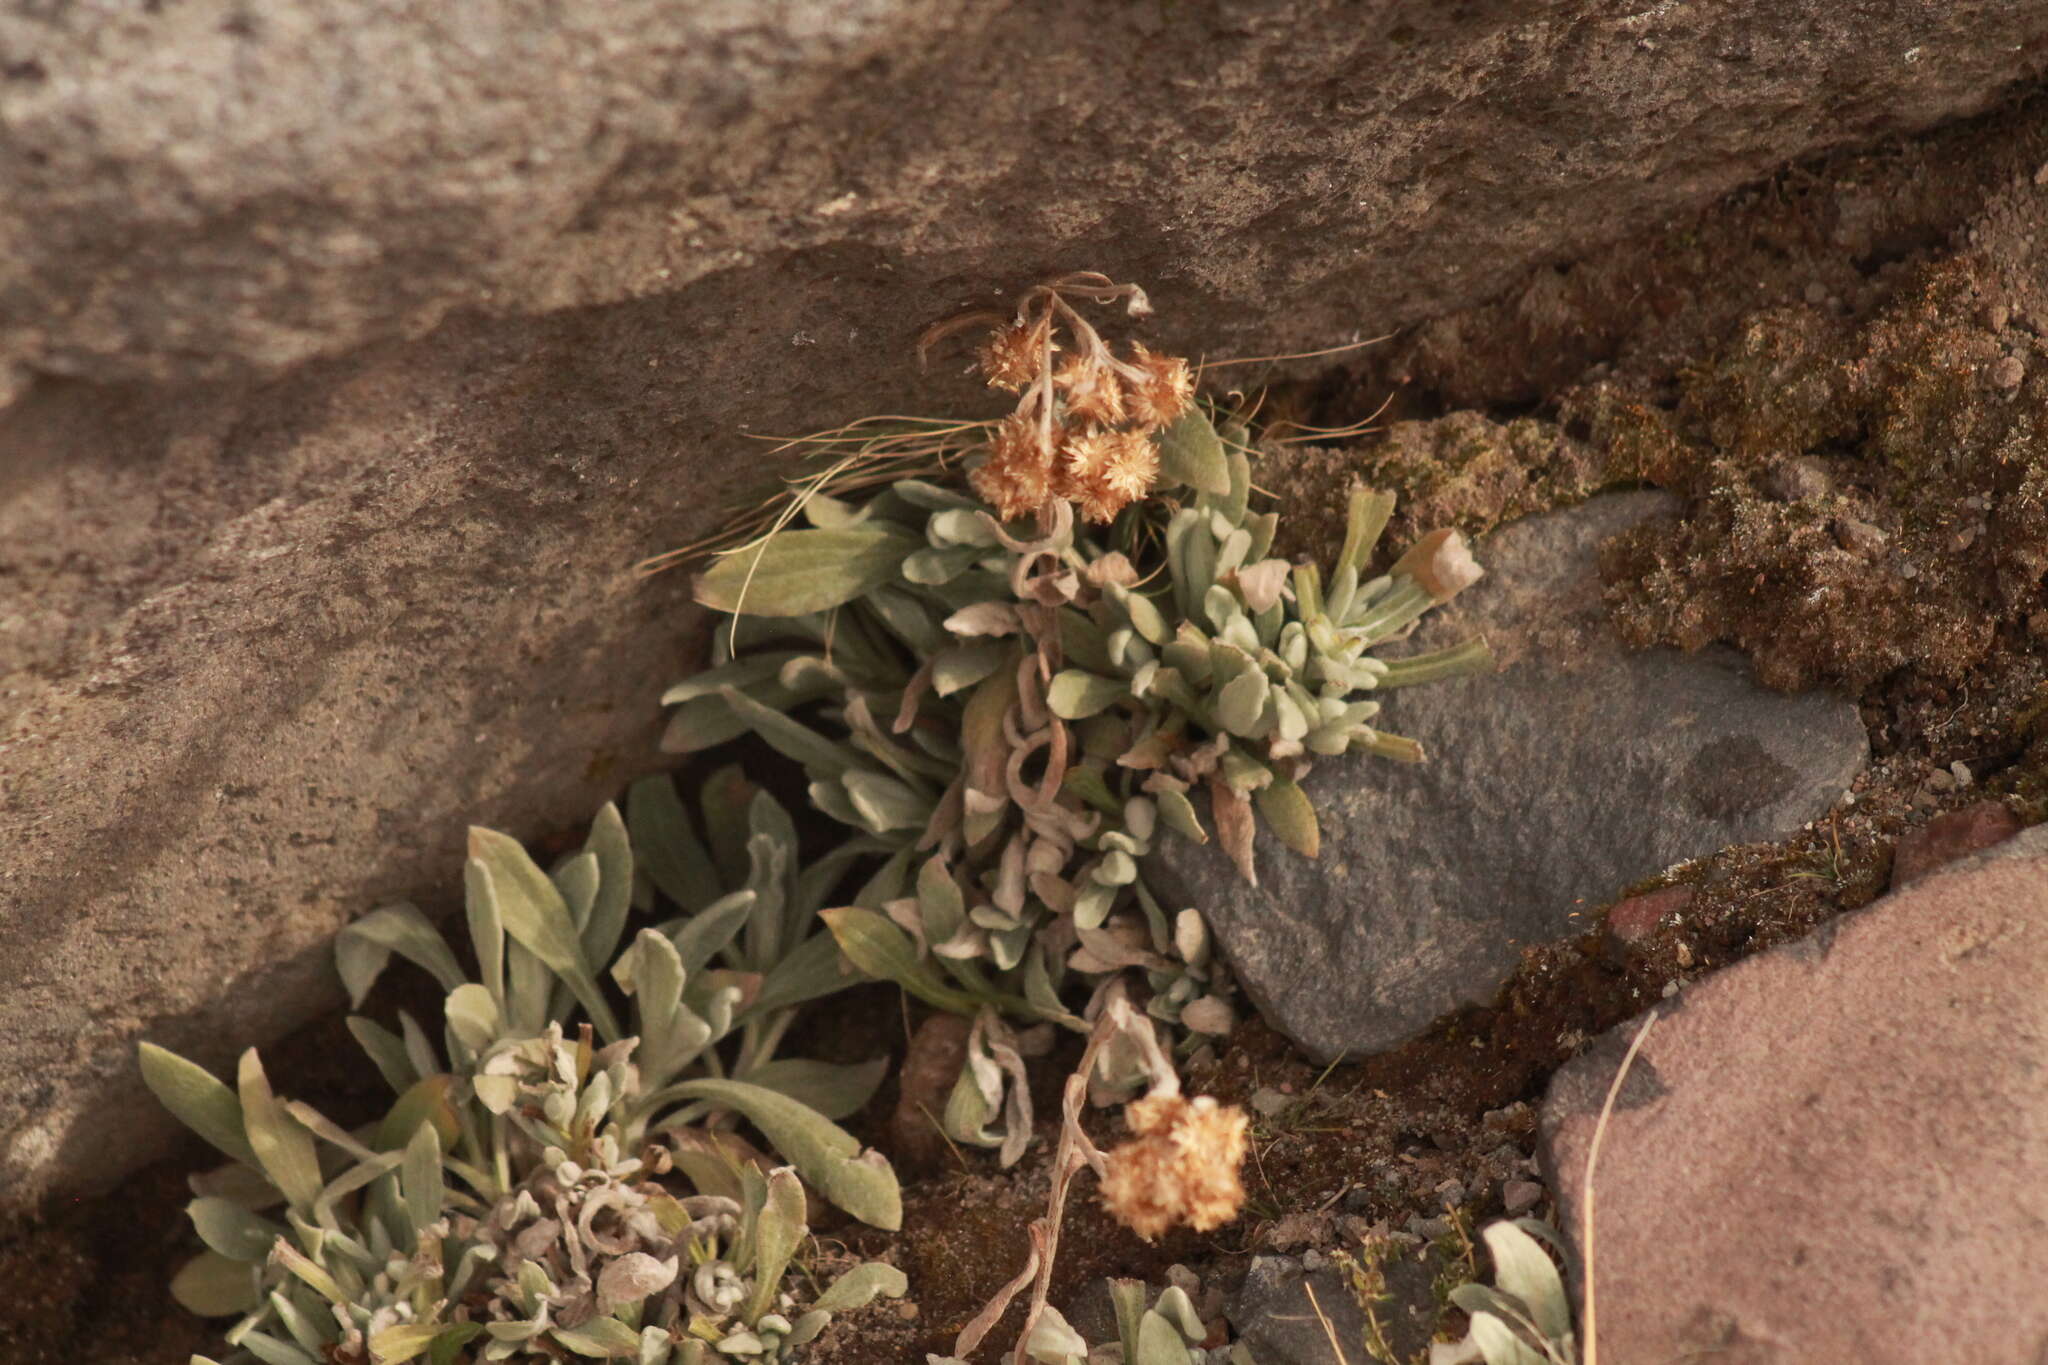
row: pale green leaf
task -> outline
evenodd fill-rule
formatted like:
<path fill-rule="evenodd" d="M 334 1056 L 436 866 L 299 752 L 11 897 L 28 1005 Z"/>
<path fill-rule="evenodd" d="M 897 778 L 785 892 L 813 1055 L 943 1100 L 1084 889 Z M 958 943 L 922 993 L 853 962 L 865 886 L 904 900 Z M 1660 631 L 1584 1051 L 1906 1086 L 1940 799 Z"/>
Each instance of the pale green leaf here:
<path fill-rule="evenodd" d="M 838 529 L 786 530 L 772 535 L 761 544 L 726 554 L 695 581 L 696 600 L 714 610 L 768 617 L 786 617 L 830 610 L 898 577 L 904 558 L 923 547 L 922 539 L 896 526 L 862 526 Z"/>
<path fill-rule="evenodd" d="M 766 1198 L 755 1222 L 753 1268 L 755 1287 L 746 1315 L 748 1321 L 756 1320 L 769 1309 L 781 1287 L 783 1273 L 808 1232 L 805 1217 L 805 1193 L 801 1182 L 793 1170 L 785 1166 L 768 1172 Z"/>
<path fill-rule="evenodd" d="M 1284 845 L 1309 859 L 1319 857 L 1320 837 L 1319 824 L 1314 806 L 1298 784 L 1277 778 L 1268 785 L 1255 791 L 1254 800 L 1257 811 Z"/>
<path fill-rule="evenodd" d="M 1046 703 L 1056 716 L 1070 720 L 1083 719 L 1100 713 L 1129 694 L 1129 684 L 1123 680 L 1102 677 L 1077 669 L 1067 669 L 1054 676 L 1047 690 Z"/>
<path fill-rule="evenodd" d="M 885 1230 L 900 1228 L 902 1212 L 899 1186 L 893 1171 L 879 1153 L 862 1151 L 857 1139 L 802 1103 L 761 1087 L 731 1080 L 700 1079 L 672 1087 L 670 1093 L 682 1099 L 703 1099 L 741 1114 L 759 1128 L 769 1142 L 821 1196 L 865 1222 Z"/>
<path fill-rule="evenodd" d="M 894 1266 L 881 1262 L 863 1262 L 844 1273 L 829 1286 L 811 1306 L 813 1310 L 833 1314 L 850 1311 L 864 1306 L 877 1296 L 899 1298 L 907 1291 L 907 1279 L 903 1271 Z"/>
<path fill-rule="evenodd" d="M 837 1064 L 802 1058 L 776 1059 L 756 1067 L 738 1079 L 782 1093 L 800 1101 L 830 1119 L 843 1119 L 858 1113 L 875 1093 L 888 1070 L 889 1060 L 885 1055 L 865 1063 Z"/>
<path fill-rule="evenodd" d="M 560 892 L 515 839 L 486 829 L 472 826 L 469 833 L 470 858 L 484 871 L 484 895 L 494 903 L 500 920 L 512 938 L 568 983 L 601 1035 L 610 1042 L 621 1037 L 618 1023 L 583 959 L 576 930 Z"/>
<path fill-rule="evenodd" d="M 311 1133 L 275 1100 L 255 1048 L 244 1052 L 239 1062 L 238 1089 L 244 1122 L 250 1145 L 260 1166 L 296 1210 L 309 1209 L 320 1194 L 323 1183 Z"/>
<path fill-rule="evenodd" d="M 219 1255 L 240 1263 L 260 1263 L 266 1259 L 277 1237 L 286 1234 L 283 1227 L 248 1210 L 225 1198 L 201 1197 L 187 1205 L 187 1214 L 204 1244 Z"/>
<path fill-rule="evenodd" d="M 628 791 L 627 820 L 634 854 L 657 888 L 686 913 L 716 897 L 719 884 L 713 863 L 693 829 L 686 809 L 669 776 L 653 776 L 636 781 Z"/>
<path fill-rule="evenodd" d="M 259 1269 L 208 1249 L 184 1264 L 172 1278 L 170 1292 L 174 1300 L 189 1312 L 201 1317 L 223 1317 L 249 1312 L 260 1303 Z"/>
<path fill-rule="evenodd" d="M 447 1195 L 442 1170 L 442 1149 L 439 1136 L 433 1124 L 424 1122 L 415 1131 L 405 1150 L 400 1176 L 406 1209 L 416 1229 L 424 1229 L 439 1219 Z"/>
<path fill-rule="evenodd" d="M 183 1123 L 229 1157 L 255 1166 L 256 1157 L 245 1130 L 241 1105 L 232 1091 L 203 1068 L 155 1044 L 144 1042 L 138 1046 L 138 1060 L 145 1083 L 160 1102 Z"/>
<path fill-rule="evenodd" d="M 1227 496 L 1231 489 L 1230 469 L 1225 449 L 1207 414 L 1198 405 L 1192 407 L 1179 419 L 1160 433 L 1160 486 L 1184 484 L 1204 493 Z"/>
<path fill-rule="evenodd" d="M 857 907 L 842 907 L 819 912 L 848 961 L 871 977 L 893 981 L 927 1003 L 954 1013 L 975 1014 L 982 1002 L 975 997 L 954 989 L 919 955 L 910 937 L 882 914 Z"/>
<path fill-rule="evenodd" d="M 1531 1235 L 1511 1222 L 1494 1222 L 1481 1233 L 1494 1260 L 1496 1285 L 1504 1292 L 1521 1300 L 1529 1309 L 1538 1330 L 1551 1339 L 1560 1339 L 1571 1331 L 1571 1310 L 1560 1274 L 1547 1252 Z"/>
<path fill-rule="evenodd" d="M 414 905 L 401 903 L 375 910 L 343 928 L 335 940 L 336 965 L 350 996 L 351 1008 L 359 1007 L 394 951 L 430 972 L 445 990 L 452 990 L 467 978 L 443 937 Z"/>
<path fill-rule="evenodd" d="M 627 828 L 615 804 L 607 803 L 593 820 L 584 848 L 596 858 L 599 876 L 597 894 L 580 935 L 584 961 L 594 964 L 610 962 L 618 947 L 630 907 L 634 861 Z"/>

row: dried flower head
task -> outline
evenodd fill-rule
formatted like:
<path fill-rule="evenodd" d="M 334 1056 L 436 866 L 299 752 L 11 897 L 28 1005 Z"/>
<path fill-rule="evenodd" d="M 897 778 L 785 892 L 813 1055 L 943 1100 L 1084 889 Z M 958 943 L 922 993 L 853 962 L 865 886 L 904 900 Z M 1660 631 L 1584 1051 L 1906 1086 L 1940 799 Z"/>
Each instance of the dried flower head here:
<path fill-rule="evenodd" d="M 1054 384 L 1059 389 L 1068 414 L 1105 427 L 1115 426 L 1125 419 L 1124 389 L 1115 372 L 1099 358 L 1084 352 L 1071 356 L 1054 375 Z"/>
<path fill-rule="evenodd" d="M 1209 1230 L 1235 1219 L 1245 1195 L 1238 1170 L 1246 1152 L 1248 1117 L 1238 1106 L 1222 1106 L 1210 1095 L 1188 1099 L 1176 1093 L 1156 1093 L 1133 1101 L 1125 1110 L 1126 1121 L 1136 1136 L 1108 1153 L 1101 1189 L 1104 1205 L 1116 1219 L 1149 1241 L 1182 1222 L 1198 1232 Z"/>
<path fill-rule="evenodd" d="M 1398 560 L 1391 573 L 1409 573 L 1436 603 L 1446 602 L 1483 577 L 1483 569 L 1476 563 L 1463 536 L 1455 530 L 1441 529 L 1425 535 Z"/>
<path fill-rule="evenodd" d="M 1171 424 L 1186 412 L 1193 401 L 1194 385 L 1192 373 L 1185 359 L 1152 352 L 1141 343 L 1132 342 L 1132 364 L 1141 376 L 1129 383 L 1127 409 L 1131 419 L 1143 427 L 1155 429 Z"/>
<path fill-rule="evenodd" d="M 1070 501 L 1084 520 L 1109 523 L 1129 504 L 1148 495 L 1156 481 L 1160 454 L 1147 435 L 1175 421 L 1193 405 L 1194 377 L 1186 361 L 1133 343 L 1128 359 L 1119 358 L 1073 302 L 1078 300 L 1101 304 L 1123 300 L 1134 317 L 1150 313 L 1142 290 L 1084 271 L 1026 291 L 1012 320 L 1000 322 L 977 351 L 976 366 L 991 386 L 1021 394 L 1016 410 L 1000 424 L 985 465 L 973 475 L 973 486 L 1008 521 L 1040 510 L 1050 497 Z M 919 347 L 962 327 L 975 325 L 987 315 L 969 315 L 929 328 Z"/>
<path fill-rule="evenodd" d="M 978 351 L 977 364 L 990 386 L 1017 392 L 1039 377 L 1049 350 L 1056 351 L 1060 348 L 1050 340 L 1050 314 L 1031 322 L 1021 321 L 996 329 Z"/>

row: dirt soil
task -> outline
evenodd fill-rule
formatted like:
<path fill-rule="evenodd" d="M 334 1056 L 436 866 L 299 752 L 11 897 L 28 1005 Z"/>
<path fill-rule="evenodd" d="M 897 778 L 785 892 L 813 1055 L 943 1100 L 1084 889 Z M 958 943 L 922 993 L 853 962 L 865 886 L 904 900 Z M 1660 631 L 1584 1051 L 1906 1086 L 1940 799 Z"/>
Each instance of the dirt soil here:
<path fill-rule="evenodd" d="M 1884 893 L 1897 838 L 1937 812 L 1990 797 L 2035 823 L 2048 815 L 2048 280 L 2035 224 L 2048 223 L 2048 105 L 2032 100 L 1920 140 L 1795 168 L 1699 214 L 1566 267 L 1539 269 L 1513 297 L 1434 322 L 1320 376 L 1265 392 L 1267 418 L 1291 423 L 1260 478 L 1294 510 L 1294 548 L 1328 553 L 1345 484 L 1360 478 L 1403 495 L 1392 543 L 1446 523 L 1473 531 L 1615 487 L 1658 485 L 1686 498 L 1684 516 L 1622 536 L 1603 559 L 1615 622 L 1638 645 L 1734 642 L 1772 686 L 1840 688 L 1859 699 L 1875 762 L 1833 817 L 1780 843 L 1728 849 L 1614 896 L 1680 881 L 1694 890 L 1682 923 L 1624 943 L 1588 905 L 1584 937 L 1533 948 L 1493 1006 L 1464 1011 L 1400 1051 L 1320 1072 L 1256 1022 L 1189 1068 L 1189 1086 L 1237 1102 L 1263 1095 L 1243 1219 L 1211 1236 L 1176 1234 L 1151 1247 L 1109 1223 L 1081 1185 L 1066 1228 L 1055 1303 L 1106 1273 L 1160 1278 L 1176 1262 L 1220 1286 L 1260 1250 L 1338 1249 L 1456 1208 L 1475 1224 L 1500 1213 L 1503 1182 L 1531 1178 L 1536 1104 L 1557 1065 L 1682 982 L 1789 939 Z M 39 1222 L 0 1233 L 0 1358 L 21 1365 L 172 1365 L 212 1335 L 169 1303 L 164 1280 L 194 1243 L 179 1214 L 196 1149 L 100 1199 L 49 1209 Z M 907 1187 L 905 1234 L 823 1229 L 819 1251 L 882 1254 L 910 1272 L 912 1295 L 836 1323 L 812 1357 L 845 1365 L 893 1364 L 939 1350 L 1022 1261 L 1027 1223 L 1043 1209 L 1053 1128 L 1042 1121 L 1041 1142 L 1009 1173 L 982 1152 L 958 1151 Z M 337 1021 L 295 1036 L 271 1067 L 338 1114 L 364 1104 Z M 848 1053 L 902 1045 L 916 1019 L 879 988 L 845 995 L 808 1029 Z M 1385 405 L 1379 430 L 1361 441 L 1320 445 L 1313 429 L 1352 423 Z M 886 1146 L 893 1082 L 854 1126 Z M 1041 1073 L 1039 1114 L 1052 1114 L 1061 1056 Z M 1256 392 L 1258 373 L 1215 372 Z"/>

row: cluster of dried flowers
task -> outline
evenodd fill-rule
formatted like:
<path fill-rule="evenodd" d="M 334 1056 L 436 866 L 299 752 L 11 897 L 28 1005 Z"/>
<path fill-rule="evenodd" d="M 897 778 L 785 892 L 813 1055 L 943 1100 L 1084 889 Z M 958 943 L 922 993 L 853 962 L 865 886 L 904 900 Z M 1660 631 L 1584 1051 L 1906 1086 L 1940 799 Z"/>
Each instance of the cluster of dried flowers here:
<path fill-rule="evenodd" d="M 1007 522 L 1035 513 L 1055 498 L 1072 502 L 1087 522 L 1107 525 L 1129 504 L 1149 494 L 1158 476 L 1160 455 L 1155 434 L 1187 413 L 1194 398 L 1194 377 L 1185 359 L 1154 352 L 1135 340 L 1120 359 L 1068 297 L 1101 303 L 1124 300 L 1133 317 L 1150 313 L 1142 290 L 1092 273 L 1069 276 L 1025 293 L 1014 318 L 995 329 L 979 350 L 976 365 L 990 386 L 1021 394 L 1017 409 L 999 423 L 985 462 L 972 475 L 974 488 Z"/>

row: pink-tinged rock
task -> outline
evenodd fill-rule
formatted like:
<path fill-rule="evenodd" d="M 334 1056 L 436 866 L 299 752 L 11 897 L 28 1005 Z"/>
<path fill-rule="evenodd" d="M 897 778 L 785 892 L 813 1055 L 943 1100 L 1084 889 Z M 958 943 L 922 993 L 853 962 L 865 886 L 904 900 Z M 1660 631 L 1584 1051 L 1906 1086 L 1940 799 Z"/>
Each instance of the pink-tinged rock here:
<path fill-rule="evenodd" d="M 2000 801 L 1982 800 L 1952 811 L 1945 812 L 1901 836 L 1895 851 L 1890 885 L 1895 891 L 1965 856 L 2000 844 L 2017 834 L 2021 827 L 2018 817 Z"/>
<path fill-rule="evenodd" d="M 1709 1359 L 1720 1365 L 2048 1360 L 2048 1301 L 2038 1270 L 2048 1259 L 2048 827 L 2041 826 L 1988 854 L 1840 920 L 1807 940 L 1748 960 L 1683 992 L 1655 1026 L 1621 1091 L 1596 1170 L 1599 1353 L 1617 1363 Z M 1560 1208 L 1575 1225 L 1585 1192 L 1587 1151 L 1602 1101 L 1638 1022 L 1614 1030 L 1554 1078 L 1544 1111 L 1543 1156 Z"/>
<path fill-rule="evenodd" d="M 1624 899 L 1609 911 L 1606 922 L 1610 934 L 1624 943 L 1636 943 L 1654 933 L 1664 921 L 1665 916 L 1682 914 L 1691 904 L 1695 893 L 1690 885 L 1673 885 Z"/>

